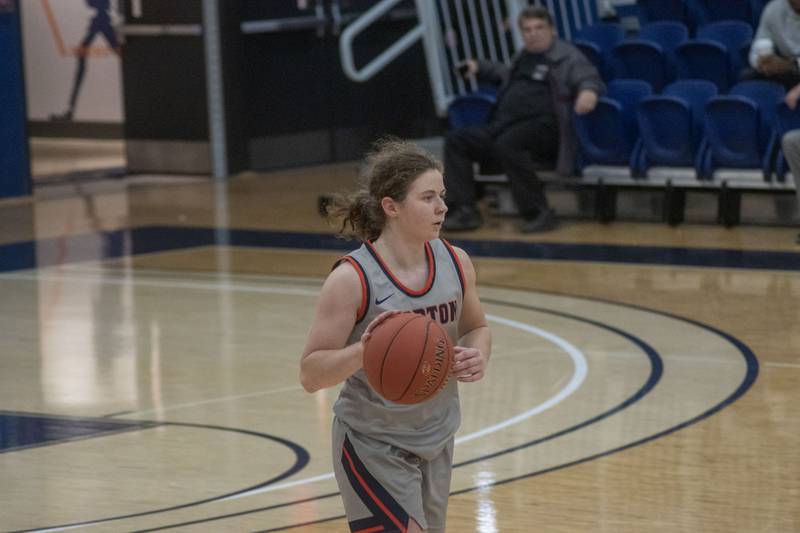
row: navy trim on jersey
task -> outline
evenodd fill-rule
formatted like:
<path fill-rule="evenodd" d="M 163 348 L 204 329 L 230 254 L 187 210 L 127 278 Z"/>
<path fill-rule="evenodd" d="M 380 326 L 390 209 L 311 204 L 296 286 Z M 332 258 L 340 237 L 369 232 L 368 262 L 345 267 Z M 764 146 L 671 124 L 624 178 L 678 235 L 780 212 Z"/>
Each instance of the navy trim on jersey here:
<path fill-rule="evenodd" d="M 425 242 L 425 251 L 429 269 L 429 274 L 424 287 L 420 291 L 415 291 L 405 286 L 396 278 L 369 241 L 364 241 L 364 245 L 389 280 L 402 292 L 410 297 L 420 297 L 426 295 L 435 284 L 436 274 L 436 261 L 435 256 L 429 242 Z"/>
<path fill-rule="evenodd" d="M 353 489 L 364 504 L 373 514 L 371 518 L 355 520 L 349 524 L 352 533 L 363 531 L 382 526 L 382 531 L 398 531 L 405 533 L 409 522 L 409 516 L 403 508 L 379 482 L 372 476 L 358 456 L 347 434 L 345 435 L 341 458 L 342 465 Z"/>
<path fill-rule="evenodd" d="M 454 264 L 462 291 L 462 298 L 465 293 L 465 281 L 463 271 L 460 260 L 458 258 L 457 254 L 450 243 L 446 239 L 441 239 L 444 245 Z"/>

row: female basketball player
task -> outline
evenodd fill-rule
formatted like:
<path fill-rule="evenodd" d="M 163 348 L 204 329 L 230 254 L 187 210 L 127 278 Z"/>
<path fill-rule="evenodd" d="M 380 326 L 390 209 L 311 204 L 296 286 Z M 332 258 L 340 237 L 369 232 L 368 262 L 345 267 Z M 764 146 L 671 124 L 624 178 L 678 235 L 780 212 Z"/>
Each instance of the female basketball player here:
<path fill-rule="evenodd" d="M 334 469 L 351 531 L 444 532 L 451 475 L 454 434 L 461 420 L 457 381 L 472 382 L 483 379 L 490 353 L 491 337 L 475 286 L 475 271 L 467 253 L 438 238 L 446 212 L 442 166 L 432 155 L 414 145 L 396 140 L 381 141 L 367 159 L 362 188 L 351 196 L 337 197 L 328 213 L 341 223 L 340 234 L 357 236 L 364 241 L 361 247 L 338 262 L 324 284 L 301 361 L 300 381 L 309 393 L 345 382 L 334 407 L 333 436 Z M 423 312 L 440 322 L 456 345 L 452 378 L 440 393 L 420 404 L 402 405 L 385 400 L 372 390 L 362 368 L 364 344 L 373 329 L 385 318 L 398 311 Z"/>

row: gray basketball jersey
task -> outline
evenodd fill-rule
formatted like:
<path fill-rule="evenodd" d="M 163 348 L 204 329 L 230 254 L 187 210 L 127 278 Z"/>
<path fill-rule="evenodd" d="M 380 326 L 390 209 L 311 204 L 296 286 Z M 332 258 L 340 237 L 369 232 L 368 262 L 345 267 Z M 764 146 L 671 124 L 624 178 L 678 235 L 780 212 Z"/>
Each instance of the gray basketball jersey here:
<path fill-rule="evenodd" d="M 349 261 L 362 277 L 362 304 L 358 312 L 357 322 L 348 340 L 348 345 L 358 341 L 369 323 L 382 312 L 392 310 L 411 311 L 427 315 L 441 324 L 455 345 L 458 339 L 458 326 L 463 300 L 463 275 L 456 253 L 446 241 L 438 239 L 425 244 L 429 273 L 425 287 L 416 291 L 409 289 L 396 279 L 370 243 L 366 243 L 340 261 Z M 405 450 L 424 458 L 430 458 L 440 452 L 454 434 L 460 423 L 460 407 L 456 378 L 451 378 L 442 390 L 432 398 L 418 404 L 406 405 L 385 400 L 375 392 L 369 384 L 362 368 L 346 380 L 334 407 L 336 416 L 355 431 Z"/>

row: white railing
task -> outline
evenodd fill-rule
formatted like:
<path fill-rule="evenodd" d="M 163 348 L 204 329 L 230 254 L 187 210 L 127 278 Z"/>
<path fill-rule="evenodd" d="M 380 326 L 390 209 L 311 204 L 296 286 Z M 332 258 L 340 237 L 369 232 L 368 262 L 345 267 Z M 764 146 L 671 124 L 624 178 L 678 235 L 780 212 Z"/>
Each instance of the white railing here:
<path fill-rule="evenodd" d="M 569 39 L 573 30 L 592 22 L 596 14 L 596 0 L 539 0 L 535 2 L 527 0 L 416 0 L 416 10 L 419 23 L 388 48 L 361 68 L 355 66 L 353 47 L 355 38 L 372 24 L 387 14 L 403 0 L 382 0 L 346 27 L 341 34 L 339 46 L 343 70 L 350 79 L 359 82 L 366 82 L 418 41 L 422 41 L 436 112 L 445 117 L 449 103 L 457 96 L 475 92 L 478 88 L 475 79 L 465 81 L 455 73 L 455 66 L 468 57 L 509 63 L 515 52 L 522 47 L 522 40 L 517 23 L 518 14 L 527 5 L 537 3 L 546 7 L 555 15 L 556 26 L 561 37 Z M 338 11 L 334 10 L 337 29 L 341 20 Z"/>
<path fill-rule="evenodd" d="M 360 68 L 356 67 L 354 57 L 354 40 L 367 28 L 390 12 L 401 0 L 382 0 L 346 27 L 340 36 L 339 47 L 343 71 L 351 79 L 358 82 L 364 82 L 370 79 L 406 50 L 421 40 L 423 46 L 434 103 L 438 114 L 444 116 L 450 103 L 455 96 L 474 92 L 477 88 L 474 80 L 466 82 L 454 73 L 455 65 L 467 58 L 479 58 L 508 62 L 516 49 L 522 44 L 516 24 L 508 21 L 515 21 L 519 10 L 529 2 L 525 0 L 461 0 L 454 2 L 446 0 L 416 0 L 417 17 L 420 22 L 387 49 Z"/>
<path fill-rule="evenodd" d="M 363 14 L 345 29 L 340 36 L 339 46 L 343 69 L 346 75 L 354 81 L 363 82 L 368 80 L 416 42 L 422 37 L 425 29 L 422 21 L 391 46 L 363 67 L 359 69 L 355 67 L 353 48 L 353 42 L 357 36 L 373 23 L 382 17 L 403 0 L 382 0 Z"/>

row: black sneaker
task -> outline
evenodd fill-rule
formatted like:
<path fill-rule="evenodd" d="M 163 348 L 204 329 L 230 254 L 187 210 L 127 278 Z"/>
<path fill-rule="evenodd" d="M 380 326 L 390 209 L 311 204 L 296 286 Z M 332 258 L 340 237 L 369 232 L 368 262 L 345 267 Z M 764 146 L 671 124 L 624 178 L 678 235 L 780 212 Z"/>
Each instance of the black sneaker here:
<path fill-rule="evenodd" d="M 558 225 L 555 210 L 548 208 L 539 213 L 536 218 L 525 221 L 520 228 L 523 233 L 539 233 L 554 230 Z"/>
<path fill-rule="evenodd" d="M 468 231 L 477 229 L 482 226 L 483 220 L 479 211 L 473 206 L 462 206 L 455 209 L 447 214 L 442 227 L 447 231 Z"/>

